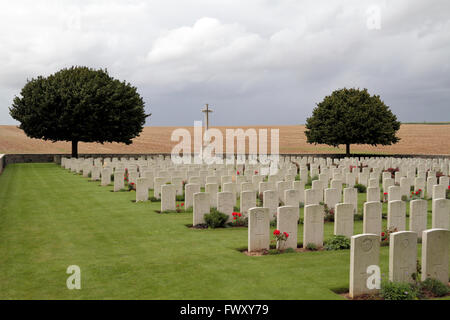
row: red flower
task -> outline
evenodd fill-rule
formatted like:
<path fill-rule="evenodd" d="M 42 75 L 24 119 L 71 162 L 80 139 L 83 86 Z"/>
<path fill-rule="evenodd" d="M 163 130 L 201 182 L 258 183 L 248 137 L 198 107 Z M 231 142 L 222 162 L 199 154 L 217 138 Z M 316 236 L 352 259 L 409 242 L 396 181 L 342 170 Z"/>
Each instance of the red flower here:
<path fill-rule="evenodd" d="M 241 217 L 241 213 L 238 213 L 238 216 Z"/>
<path fill-rule="evenodd" d="M 256 174 L 258 174 L 258 171 L 253 172 Z"/>
<path fill-rule="evenodd" d="M 234 217 L 232 218 L 235 220 L 238 218 Z"/>
<path fill-rule="evenodd" d="M 179 204 L 177 204 L 176 207 L 179 207 Z"/>
<path fill-rule="evenodd" d="M 234 212 L 233 211 L 232 216 L 236 216 L 237 214 L 238 213 Z"/>
<path fill-rule="evenodd" d="M 384 231 L 383 233 L 382 231 L 381 236 L 383 236 L 384 238 L 385 234 Z"/>
<path fill-rule="evenodd" d="M 238 170 L 237 173 L 238 176 L 240 174 Z"/>
<path fill-rule="evenodd" d="M 418 191 L 414 194 L 419 195 L 421 193 Z"/>
<path fill-rule="evenodd" d="M 181 206 L 184 206 L 184 203 L 181 203 Z"/>
<path fill-rule="evenodd" d="M 389 193 L 385 192 L 384 191 L 384 195 L 387 195 Z"/>
<path fill-rule="evenodd" d="M 277 230 L 274 230 L 273 234 L 275 235 L 279 235 L 280 233 L 280 231 L 276 229 Z"/>
<path fill-rule="evenodd" d="M 420 192 L 423 190 L 419 189 L 417 190 Z"/>
<path fill-rule="evenodd" d="M 289 234 L 287 232 L 283 232 L 283 233 L 287 239 L 289 236 Z"/>
<path fill-rule="evenodd" d="M 449 191 L 450 189 L 450 184 L 448 187 Z"/>

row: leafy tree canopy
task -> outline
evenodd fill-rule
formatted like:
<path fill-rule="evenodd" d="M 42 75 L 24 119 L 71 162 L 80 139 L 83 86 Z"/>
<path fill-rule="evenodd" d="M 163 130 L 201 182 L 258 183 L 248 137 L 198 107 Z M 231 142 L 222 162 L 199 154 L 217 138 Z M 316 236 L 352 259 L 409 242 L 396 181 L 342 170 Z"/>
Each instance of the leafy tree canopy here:
<path fill-rule="evenodd" d="M 53 141 L 72 141 L 72 156 L 77 156 L 77 145 L 78 141 L 87 142 L 119 142 L 127 144 L 131 144 L 133 138 L 139 135 L 143 128 L 146 117 L 151 116 L 145 114 L 144 103 L 136 88 L 127 83 L 112 78 L 105 69 L 96 70 L 86 67 L 72 67 L 67 69 L 63 69 L 47 77 L 40 76 L 27 82 L 21 91 L 20 96 L 14 98 L 12 106 L 9 110 L 12 117 L 20 122 L 20 127 L 29 137 Z"/>
<path fill-rule="evenodd" d="M 388 145 L 396 143 L 401 139 L 395 136 L 400 127 L 400 123 L 396 117 L 384 103 L 378 95 L 370 95 L 366 89 L 361 90 L 352 88 L 350 89 L 346 88 L 334 91 L 331 95 L 325 97 L 323 101 L 317 104 L 317 107 L 313 111 L 312 116 L 307 119 L 305 132 L 308 143 L 325 144 L 337 147 L 341 144 L 345 144 L 347 153 L 350 154 L 350 144 Z"/>

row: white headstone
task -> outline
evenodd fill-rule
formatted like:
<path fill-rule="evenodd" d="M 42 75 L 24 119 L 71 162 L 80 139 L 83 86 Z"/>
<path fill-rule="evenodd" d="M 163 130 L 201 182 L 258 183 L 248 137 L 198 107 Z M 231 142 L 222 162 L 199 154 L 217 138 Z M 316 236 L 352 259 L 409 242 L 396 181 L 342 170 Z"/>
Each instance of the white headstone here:
<path fill-rule="evenodd" d="M 185 209 L 187 210 L 192 207 L 193 207 L 193 195 L 200 192 L 200 184 L 186 184 L 185 187 Z"/>
<path fill-rule="evenodd" d="M 410 212 L 409 227 L 410 231 L 416 232 L 419 238 L 423 237 L 422 236 L 422 232 L 427 229 L 427 210 L 428 204 L 426 200 L 418 199 L 410 201 Z"/>
<path fill-rule="evenodd" d="M 334 235 L 341 235 L 345 236 L 349 238 L 354 235 L 353 234 L 354 217 L 353 210 L 353 204 L 340 203 L 335 205 L 334 229 Z"/>
<path fill-rule="evenodd" d="M 306 205 L 319 204 L 322 200 L 321 201 L 322 195 L 322 190 L 318 189 L 306 189 L 304 193 L 305 193 L 305 207 Z"/>
<path fill-rule="evenodd" d="M 380 200 L 380 189 L 379 187 L 373 188 L 375 187 L 371 187 L 367 188 L 367 195 L 366 193 L 367 198 L 367 202 L 371 202 L 375 201 L 379 202 Z"/>
<path fill-rule="evenodd" d="M 363 233 L 366 234 L 370 233 L 371 234 L 375 234 L 379 236 L 381 235 L 382 227 L 382 206 L 381 202 L 377 201 L 378 202 L 368 202 L 364 203 L 363 224 Z"/>
<path fill-rule="evenodd" d="M 211 207 L 216 207 L 217 203 L 217 199 L 218 187 L 219 185 L 216 183 L 208 183 L 208 181 L 205 185 L 205 192 L 209 194 L 210 196 L 210 202 Z"/>
<path fill-rule="evenodd" d="M 297 208 L 299 208 L 299 202 L 300 204 L 299 197 L 300 199 L 299 192 L 299 191 L 295 189 L 286 189 L 285 192 L 284 199 L 285 197 L 285 205 L 288 206 L 293 206 Z"/>
<path fill-rule="evenodd" d="M 357 213 L 358 205 L 358 193 L 356 188 L 344 188 L 343 193 L 343 201 L 344 203 L 348 203 L 353 205 L 353 213 L 355 214 Z"/>
<path fill-rule="evenodd" d="M 241 213 L 243 216 L 248 217 L 248 210 L 251 208 L 256 207 L 256 192 L 252 191 L 243 191 L 241 192 L 240 203 L 240 209 Z"/>
<path fill-rule="evenodd" d="M 371 280 L 372 276 L 371 266 L 379 266 L 380 236 L 373 234 L 360 234 L 351 237 L 350 262 L 350 287 L 349 294 L 351 298 L 365 294 L 375 294 L 378 290 L 376 286 Z"/>
<path fill-rule="evenodd" d="M 223 191 L 225 192 L 221 192 L 217 193 L 217 209 L 218 211 L 228 215 L 229 217 L 230 222 L 232 218 L 232 214 L 234 210 L 234 206 L 235 200 L 233 193 Z"/>
<path fill-rule="evenodd" d="M 304 208 L 304 226 L 303 245 L 304 249 L 310 243 L 315 245 L 318 247 L 323 247 L 324 214 L 324 206 L 316 204 L 311 205 L 306 205 Z"/>
<path fill-rule="evenodd" d="M 402 231 L 398 232 L 390 233 L 389 250 L 389 280 L 393 282 L 409 282 L 413 284 L 414 280 L 412 276 L 417 271 L 417 233 L 410 231 Z"/>
<path fill-rule="evenodd" d="M 434 185 L 433 188 L 433 194 L 432 198 L 433 200 L 438 199 L 444 198 L 445 200 L 446 194 L 446 187 L 445 187 L 442 185 Z"/>
<path fill-rule="evenodd" d="M 335 205 L 339 203 L 341 199 L 341 194 L 340 194 L 338 189 L 328 188 L 324 190 L 324 202 L 330 209 L 335 207 Z"/>
<path fill-rule="evenodd" d="M 175 186 L 174 186 L 170 184 L 166 184 L 161 186 L 161 211 L 163 212 L 169 210 L 175 210 L 176 208 L 176 191 Z"/>
<path fill-rule="evenodd" d="M 388 189 L 388 202 L 394 201 L 397 200 L 401 200 L 401 191 L 400 187 L 396 186 L 390 186 Z"/>
<path fill-rule="evenodd" d="M 429 278 L 437 279 L 446 284 L 448 283 L 449 275 L 449 251 L 450 231 L 443 229 L 431 229 L 423 231 L 422 238 L 421 280 L 423 281 Z"/>
<path fill-rule="evenodd" d="M 276 214 L 279 203 L 277 191 L 273 190 L 265 190 L 263 194 L 263 206 L 264 208 L 268 208 L 270 215 L 271 220 Z"/>
<path fill-rule="evenodd" d="M 287 206 L 282 206 L 277 209 L 277 228 L 281 233 L 285 232 L 289 235 L 286 241 L 282 244 L 282 248 L 278 242 L 277 244 L 277 249 L 285 249 L 290 248 L 297 249 L 297 236 L 299 215 L 299 211 L 297 207 Z"/>
<path fill-rule="evenodd" d="M 204 215 L 209 213 L 210 211 L 210 201 L 209 194 L 207 193 L 199 192 L 193 194 L 193 224 L 194 226 L 205 223 L 204 216 Z"/>
<path fill-rule="evenodd" d="M 222 191 L 224 192 L 228 192 L 232 193 L 233 197 L 233 206 L 236 206 L 237 200 L 237 194 L 236 183 L 224 183 L 223 186 Z"/>
<path fill-rule="evenodd" d="M 269 212 L 268 208 L 262 208 L 257 207 L 249 209 L 248 230 L 248 250 L 249 252 L 261 250 L 265 249 L 269 249 L 270 239 L 270 225 Z"/>
<path fill-rule="evenodd" d="M 125 188 L 124 183 L 124 171 L 116 171 L 114 174 L 114 192 L 117 192 Z"/>
<path fill-rule="evenodd" d="M 406 230 L 406 204 L 404 201 L 398 200 L 394 200 L 396 201 L 392 201 L 388 202 L 387 226 L 389 228 L 396 228 L 398 232 L 399 231 L 403 231 Z"/>
<path fill-rule="evenodd" d="M 149 194 L 148 193 L 148 178 L 137 178 L 136 185 L 136 202 L 143 201 L 147 201 L 148 199 Z"/>
<path fill-rule="evenodd" d="M 432 200 L 432 228 L 437 228 L 446 229 L 450 230 L 450 201 L 449 199 L 439 198 L 441 199 L 436 199 Z"/>

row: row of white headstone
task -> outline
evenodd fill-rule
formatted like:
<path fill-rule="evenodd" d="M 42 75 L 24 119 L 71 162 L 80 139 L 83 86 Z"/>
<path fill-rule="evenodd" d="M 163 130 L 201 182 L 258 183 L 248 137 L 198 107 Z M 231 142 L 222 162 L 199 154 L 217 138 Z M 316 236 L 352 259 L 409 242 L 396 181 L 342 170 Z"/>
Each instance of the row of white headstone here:
<path fill-rule="evenodd" d="M 410 231 L 399 231 L 390 234 L 389 257 L 389 280 L 395 282 L 413 282 L 413 274 L 417 272 L 417 241 L 419 235 L 422 239 L 421 278 L 422 282 L 428 278 L 435 278 L 446 284 L 449 276 L 449 249 L 450 231 L 446 229 L 434 228 L 420 232 Z M 375 266 L 379 271 L 379 263 L 380 233 L 365 232 L 351 237 L 350 270 L 350 288 L 349 293 L 352 298 L 359 295 L 377 293 L 379 286 L 371 284 L 371 276 L 375 269 L 370 269 Z M 269 212 L 267 208 L 253 208 L 249 209 L 248 250 L 255 251 L 269 249 L 270 241 L 270 229 Z M 303 245 L 311 243 L 321 247 L 323 239 L 323 207 L 319 205 L 305 205 Z M 277 229 L 281 232 L 287 232 L 289 236 L 284 244 L 282 249 L 291 248 L 297 248 L 297 231 L 298 209 L 294 207 L 284 206 L 278 208 Z M 351 208 L 349 204 L 338 204 L 336 212 L 344 211 L 353 223 Z M 381 212 L 378 216 L 376 225 L 381 225 Z M 277 243 L 278 249 L 281 243 Z"/>
<path fill-rule="evenodd" d="M 250 226 L 248 231 L 249 251 L 257 251 L 269 248 L 270 231 L 267 227 L 267 221 L 273 220 L 269 208 L 261 208 L 255 207 L 249 209 L 249 227 L 251 218 L 250 211 L 259 212 L 258 218 L 254 218 L 252 230 Z M 305 248 L 310 242 L 319 248 L 323 245 L 324 206 L 316 205 L 306 205 L 304 209 L 304 226 L 303 243 Z M 287 232 L 293 249 L 297 248 L 297 234 L 299 215 L 299 208 L 294 206 L 283 206 L 277 208 L 277 221 L 279 232 Z M 349 238 L 354 235 L 354 228 L 353 208 L 351 204 L 340 203 L 335 205 L 334 228 L 334 234 L 345 236 Z M 364 206 L 363 223 L 363 233 L 381 235 L 382 229 L 382 204 L 378 202 L 366 202 Z M 410 217 L 409 230 L 415 233 L 420 238 L 423 231 L 427 229 L 427 200 L 413 200 L 410 204 Z M 399 231 L 406 231 L 406 220 L 405 201 L 393 201 L 388 204 L 387 224 L 389 229 L 395 229 Z M 433 199 L 432 228 L 450 229 L 450 200 L 446 199 Z M 209 212 L 209 207 L 204 206 L 205 212 Z M 264 212 L 268 212 L 267 217 Z"/>
<path fill-rule="evenodd" d="M 199 172 L 193 171 L 185 188 L 185 208 L 188 209 L 194 205 L 194 194 L 199 193 L 204 179 L 205 191 L 208 195 L 201 196 L 210 200 L 210 207 L 218 207 L 231 217 L 240 189 L 241 201 L 241 211 L 245 216 L 249 208 L 256 205 L 256 189 L 263 197 L 263 207 L 269 208 L 272 215 L 276 214 L 279 203 L 289 206 L 299 206 L 300 202 L 306 205 L 324 202 L 330 208 L 335 207 L 341 200 L 343 191 L 343 203 L 352 203 L 354 214 L 359 203 L 356 188 L 342 188 L 341 171 L 336 168 L 332 169 L 333 177 L 330 182 L 328 172 L 321 172 L 319 180 L 312 181 L 312 188 L 305 190 L 305 181 L 294 181 L 297 170 L 291 163 L 283 176 L 281 170 L 278 174 L 268 176 L 268 182 L 263 182 L 264 175 L 244 175 L 249 170 L 245 170 L 243 177 L 231 164 L 224 167 L 233 175 L 221 176 L 221 170 L 204 171 L 203 177 L 194 175 Z M 169 171 L 157 171 L 163 177 L 152 177 L 156 169 L 151 170 L 138 165 L 131 161 L 123 163 L 116 162 L 114 176 L 114 190 L 118 191 L 124 188 L 125 165 L 129 166 L 128 173 L 129 182 L 136 183 L 136 201 L 148 201 L 148 191 L 153 188 L 155 197 L 160 199 L 162 192 L 161 211 L 174 210 L 176 205 L 175 196 L 183 194 L 183 177 L 177 176 L 168 176 Z M 440 185 L 433 185 L 433 212 L 438 211 L 438 215 L 433 214 L 433 226 L 447 226 L 448 218 L 445 212 L 448 208 L 448 201 L 434 201 L 445 197 L 445 188 L 448 178 L 443 176 L 439 180 Z M 398 230 L 404 230 L 404 216 L 402 208 L 406 206 L 400 200 L 402 195 L 400 186 L 389 186 L 388 199 L 389 203 L 388 216 L 392 217 L 390 226 L 397 227 Z M 83 171 L 84 176 L 91 171 L 92 179 L 96 179 L 100 172 L 103 185 L 109 185 L 113 169 L 112 164 L 104 159 L 105 167 L 92 166 L 92 159 L 76 159 L 75 162 L 85 163 Z M 373 182 L 379 183 L 379 174 L 378 179 L 373 177 L 368 180 L 367 198 L 368 202 L 380 201 L 380 190 Z M 194 221 L 203 223 L 203 213 L 194 209 Z M 384 183 L 391 177 L 391 172 L 383 172 Z M 342 223 L 337 223 L 337 229 L 350 230 L 349 224 L 343 224 L 343 228 L 338 227 Z M 358 174 L 368 173 L 368 168 L 364 167 Z M 419 224 L 420 219 L 414 219 L 413 225 Z M 408 169 L 409 179 L 414 175 Z M 421 183 L 415 183 L 415 189 L 419 188 Z M 311 170 L 314 171 L 315 165 L 311 163 Z M 327 168 L 319 165 L 320 170 Z M 176 175 L 183 174 L 181 169 Z M 300 165 L 300 172 L 305 168 Z M 420 205 L 414 201 L 415 207 Z M 219 180 L 221 184 L 219 193 Z M 400 172 L 395 172 L 398 177 Z M 217 176 L 207 174 L 218 174 Z"/>
<path fill-rule="evenodd" d="M 395 172 L 395 179 L 391 179 L 391 172 L 383 172 L 382 181 L 386 180 L 386 188 L 395 183 L 403 185 L 412 185 L 415 179 L 419 179 L 418 184 L 422 184 L 420 179 L 435 177 L 435 172 L 440 169 L 444 175 L 440 183 L 445 184 L 449 169 L 448 159 L 437 159 L 429 160 L 419 159 L 411 161 L 388 158 L 384 160 L 380 159 L 368 159 L 360 160 L 352 158 L 340 159 L 331 159 L 303 157 L 281 157 L 278 169 L 281 175 L 294 175 L 299 173 L 301 181 L 307 181 L 309 175 L 313 176 L 317 175 L 320 181 L 327 179 L 341 180 L 349 186 L 353 186 L 355 180 L 367 186 L 374 179 L 380 179 L 380 175 L 383 169 L 394 163 L 400 167 L 400 171 Z M 204 165 L 191 164 L 187 165 L 176 165 L 170 162 L 170 159 L 159 158 L 146 160 L 120 159 L 115 158 L 111 159 L 92 158 L 82 159 L 62 158 L 62 166 L 69 167 L 78 172 L 89 166 L 99 167 L 104 166 L 115 168 L 123 168 L 128 167 L 131 172 L 135 167 L 139 169 L 141 176 L 146 169 L 153 170 L 154 176 L 166 177 L 181 176 L 186 180 L 193 175 L 200 176 L 200 183 L 204 186 L 206 176 L 219 173 L 219 176 L 234 175 L 244 169 L 244 164 Z M 268 167 L 258 163 L 252 164 L 247 160 L 245 164 L 246 171 L 239 178 L 243 179 L 253 176 L 255 171 L 263 175 Z M 368 166 L 360 168 L 351 164 L 359 164 Z M 426 184 L 433 185 L 437 182 L 431 181 Z M 308 164 L 311 168 L 308 173 Z M 416 169 L 418 177 L 415 178 Z"/>
<path fill-rule="evenodd" d="M 375 234 L 365 234 L 356 235 L 351 237 L 350 261 L 350 283 L 349 294 L 351 298 L 364 294 L 371 294 L 375 293 L 380 289 L 379 284 L 379 269 L 380 241 L 380 236 Z M 421 281 L 431 278 L 436 279 L 447 285 L 449 278 L 449 252 L 450 230 L 437 228 L 425 230 L 421 234 L 422 239 L 421 274 Z M 417 274 L 417 245 L 418 233 L 411 231 L 400 231 L 390 234 L 389 249 L 389 280 L 393 282 L 414 282 L 413 274 Z"/>

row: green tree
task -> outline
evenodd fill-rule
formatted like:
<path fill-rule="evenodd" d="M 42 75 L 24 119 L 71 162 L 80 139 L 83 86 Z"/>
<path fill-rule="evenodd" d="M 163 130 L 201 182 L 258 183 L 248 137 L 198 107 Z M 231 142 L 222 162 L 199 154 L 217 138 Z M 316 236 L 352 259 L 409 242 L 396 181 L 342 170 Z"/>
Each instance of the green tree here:
<path fill-rule="evenodd" d="M 72 157 L 78 157 L 78 142 L 119 142 L 131 145 L 133 138 L 139 135 L 143 128 L 146 118 L 151 114 L 145 114 L 144 103 L 136 88 L 127 83 L 112 78 L 105 69 L 96 70 L 86 67 L 72 67 L 67 69 L 63 69 L 47 77 L 39 76 L 35 79 L 29 80 L 22 89 L 19 97 L 14 98 L 12 106 L 9 110 L 12 117 L 20 122 L 20 127 L 29 137 L 53 141 L 72 141 Z"/>
<path fill-rule="evenodd" d="M 361 90 L 352 88 L 350 89 L 345 88 L 335 91 L 330 95 L 325 97 L 323 101 L 317 104 L 317 107 L 313 111 L 312 116 L 307 119 L 305 132 L 308 143 L 321 144 L 325 144 L 337 147 L 341 144 L 346 145 L 346 154 L 350 155 L 350 144 L 389 145 L 396 143 L 401 139 L 395 136 L 400 127 L 400 123 L 391 111 L 377 95 L 371 96 L 366 89 Z"/>

